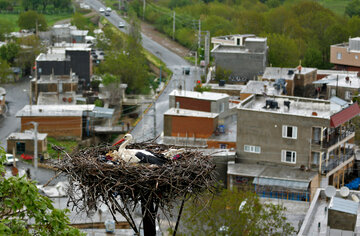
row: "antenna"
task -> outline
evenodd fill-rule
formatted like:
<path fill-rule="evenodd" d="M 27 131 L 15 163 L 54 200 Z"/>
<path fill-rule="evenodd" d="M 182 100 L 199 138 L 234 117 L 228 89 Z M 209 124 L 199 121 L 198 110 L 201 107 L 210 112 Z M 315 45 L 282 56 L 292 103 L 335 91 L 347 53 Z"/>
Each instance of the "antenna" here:
<path fill-rule="evenodd" d="M 350 191 L 348 187 L 344 186 L 342 187 L 341 187 L 340 191 L 340 195 L 343 197 L 347 197 L 349 195 Z"/>
<path fill-rule="evenodd" d="M 334 197 L 336 194 L 336 188 L 333 186 L 327 186 L 325 189 L 325 195 L 330 198 Z"/>

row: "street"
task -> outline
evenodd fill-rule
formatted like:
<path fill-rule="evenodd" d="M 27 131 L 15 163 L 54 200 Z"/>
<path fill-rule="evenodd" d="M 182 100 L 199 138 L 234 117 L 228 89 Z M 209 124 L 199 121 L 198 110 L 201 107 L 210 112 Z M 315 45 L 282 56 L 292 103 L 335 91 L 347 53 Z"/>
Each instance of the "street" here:
<path fill-rule="evenodd" d="M 0 145 L 6 149 L 6 139 L 9 134 L 16 131 L 20 131 L 20 120 L 15 117 L 18 110 L 22 109 L 25 105 L 29 104 L 29 93 L 30 85 L 29 80 L 25 79 L 15 83 L 1 85 L 6 91 L 6 96 L 5 98 L 7 102 L 7 106 L 8 110 L 4 116 L 0 116 Z"/>
<path fill-rule="evenodd" d="M 142 39 L 142 46 L 165 63 L 166 65 L 173 73 L 171 80 L 161 95 L 157 99 L 155 103 L 156 117 L 156 121 L 154 122 L 154 109 L 152 108 L 144 115 L 142 120 L 136 126 L 131 133 L 138 143 L 140 142 L 154 138 L 154 124 L 156 122 L 155 137 L 161 134 L 163 130 L 163 115 L 169 107 L 168 96 L 171 91 L 180 85 L 188 90 L 192 90 L 195 85 L 196 81 L 200 79 L 200 71 L 192 65 L 190 75 L 183 75 L 182 70 L 183 66 L 190 67 L 190 63 L 185 60 L 176 54 L 154 41 L 149 37 L 141 33 Z M 120 21 L 125 22 L 125 28 L 118 29 L 126 33 L 127 33 L 128 25 L 124 19 L 117 15 L 115 11 L 112 11 L 111 15 L 106 18 L 117 27 Z M 97 0 L 86 0 L 85 2 L 97 11 L 101 8 L 105 8 L 101 2 Z"/>

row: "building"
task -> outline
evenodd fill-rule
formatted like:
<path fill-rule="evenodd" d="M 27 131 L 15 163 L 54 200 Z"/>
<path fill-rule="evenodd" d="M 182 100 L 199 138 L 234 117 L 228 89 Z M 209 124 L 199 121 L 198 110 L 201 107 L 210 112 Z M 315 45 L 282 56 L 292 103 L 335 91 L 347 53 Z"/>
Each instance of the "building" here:
<path fill-rule="evenodd" d="M 338 97 L 349 102 L 353 99 L 354 96 L 358 96 L 359 92 L 360 84 L 360 79 L 357 75 L 337 74 L 333 74 L 327 76 L 320 80 L 313 82 L 314 85 L 319 88 L 319 93 L 323 95 L 325 99 L 329 99 L 334 96 Z"/>
<path fill-rule="evenodd" d="M 326 196 L 325 192 L 326 190 L 319 188 L 316 192 L 299 230 L 298 234 L 299 236 L 316 235 L 328 235 L 332 236 L 341 235 L 360 235 L 359 207 L 359 203 L 353 200 L 360 197 L 360 192 L 351 190 L 345 195 L 339 190 L 334 191 L 335 196 L 330 198 Z"/>
<path fill-rule="evenodd" d="M 286 81 L 284 80 L 279 79 L 275 81 L 277 82 L 265 81 L 250 81 L 244 86 L 240 92 L 240 100 L 243 100 L 250 96 L 254 94 L 265 94 L 269 96 L 276 95 L 281 95 L 286 94 Z"/>
<path fill-rule="evenodd" d="M 33 127 L 34 126 L 28 122 L 38 122 L 38 132 L 47 133 L 49 137 L 54 137 L 66 139 L 76 139 L 80 140 L 88 134 L 89 134 L 91 127 L 91 118 L 90 113 L 95 109 L 95 105 L 27 105 L 23 108 L 17 112 L 16 117 L 21 118 L 21 131 L 23 132 Z"/>
<path fill-rule="evenodd" d="M 72 26 L 71 24 L 58 24 L 53 26 L 52 26 L 50 30 L 45 32 L 39 32 L 39 36 L 42 41 L 48 41 L 52 45 L 56 43 L 66 42 L 67 43 L 86 43 L 86 37 L 89 31 L 85 30 L 78 30 L 76 26 Z"/>
<path fill-rule="evenodd" d="M 338 187 L 343 186 L 347 176 L 352 170 L 354 162 L 354 145 L 355 129 L 350 121 L 360 113 L 360 109 L 357 103 L 351 105 L 343 106 L 324 100 L 303 98 L 299 97 L 252 95 L 242 102 L 238 107 L 237 146 L 238 163 L 265 165 L 274 165 L 288 167 L 290 172 L 296 169 L 318 172 L 320 178 L 313 178 L 310 184 L 312 187 L 332 185 Z"/>
<path fill-rule="evenodd" d="M 306 86 L 312 86 L 312 83 L 317 80 L 317 68 L 307 68 L 299 66 L 296 68 L 290 68 L 270 67 L 266 67 L 265 71 L 262 77 L 262 81 L 275 81 L 279 79 L 284 79 L 286 82 L 286 94 L 292 96 L 304 96 L 309 97 L 309 92 L 313 93 L 314 90 L 309 90 Z"/>
<path fill-rule="evenodd" d="M 32 130 L 25 130 L 25 131 L 21 133 L 15 132 L 10 134 L 7 138 L 7 153 L 11 153 L 15 152 L 16 155 L 26 154 L 27 155 L 34 155 L 34 131 Z M 45 133 L 37 133 L 38 147 L 38 153 L 46 153 L 47 151 L 47 134 Z"/>
<path fill-rule="evenodd" d="M 79 77 L 78 87 L 80 90 L 87 89 L 90 85 L 90 80 L 92 73 L 92 60 L 90 54 L 91 50 L 88 44 L 55 44 L 55 47 L 50 47 L 47 53 L 40 53 L 36 59 L 36 71 L 35 76 L 38 80 L 43 74 L 48 76 L 53 75 L 57 76 L 70 75 L 70 73 L 74 73 Z"/>
<path fill-rule="evenodd" d="M 355 37 L 357 38 L 349 38 L 349 42 L 332 45 L 330 47 L 330 62 L 335 65 L 334 66 L 336 70 L 356 71 L 360 71 L 360 37 Z"/>
<path fill-rule="evenodd" d="M 207 92 L 202 93 L 190 91 L 174 90 L 169 94 L 169 110 L 164 113 L 164 142 L 181 145 L 194 146 L 204 148 L 210 147 L 217 148 L 235 148 L 235 133 L 228 134 L 228 130 L 233 130 L 236 126 L 236 120 L 233 113 L 229 108 L 229 96 L 226 94 Z"/>
<path fill-rule="evenodd" d="M 45 101 L 48 104 L 59 104 L 66 103 L 71 104 L 75 99 L 75 94 L 77 90 L 79 81 L 78 77 L 70 71 L 71 75 L 52 75 L 54 74 L 46 75 L 41 75 L 39 79 L 35 78 L 31 79 L 31 93 L 35 99 L 34 99 L 39 105 L 44 104 Z"/>
<path fill-rule="evenodd" d="M 231 83 L 243 83 L 249 80 L 256 80 L 258 76 L 263 74 L 266 66 L 267 66 L 267 55 L 268 53 L 267 38 L 261 38 L 248 34 L 246 35 L 233 35 L 216 37 L 212 38 L 212 43 L 215 45 L 211 52 L 214 57 L 216 68 L 220 67 L 224 69 L 232 72 L 228 81 Z"/>

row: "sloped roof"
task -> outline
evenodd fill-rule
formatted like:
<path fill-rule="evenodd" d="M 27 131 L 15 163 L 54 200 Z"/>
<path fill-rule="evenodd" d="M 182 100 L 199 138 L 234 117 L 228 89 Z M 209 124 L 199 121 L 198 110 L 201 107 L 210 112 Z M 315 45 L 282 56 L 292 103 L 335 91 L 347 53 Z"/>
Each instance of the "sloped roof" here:
<path fill-rule="evenodd" d="M 333 127 L 337 127 L 347 121 L 348 121 L 360 113 L 360 109 L 358 104 L 356 103 L 355 103 L 350 106 L 331 116 L 330 121 L 330 126 Z"/>

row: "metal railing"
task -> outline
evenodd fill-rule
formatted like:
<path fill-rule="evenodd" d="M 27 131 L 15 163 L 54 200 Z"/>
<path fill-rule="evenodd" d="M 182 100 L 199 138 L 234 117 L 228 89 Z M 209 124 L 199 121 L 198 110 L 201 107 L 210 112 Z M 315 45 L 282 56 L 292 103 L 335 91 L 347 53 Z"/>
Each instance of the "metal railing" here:
<path fill-rule="evenodd" d="M 345 154 L 335 155 L 334 158 L 329 159 L 327 162 L 322 163 L 321 168 L 322 173 L 327 173 L 329 172 L 352 157 L 354 154 L 354 149 L 346 149 L 346 153 Z"/>
<path fill-rule="evenodd" d="M 355 128 L 356 127 L 352 126 L 347 129 L 343 131 L 341 135 L 339 134 L 331 135 L 329 141 L 324 140 L 322 143 L 322 147 L 325 148 L 327 148 L 341 141 L 347 137 L 355 132 Z M 315 144 L 320 145 L 321 143 L 321 141 L 319 140 L 312 140 L 312 143 Z"/>

